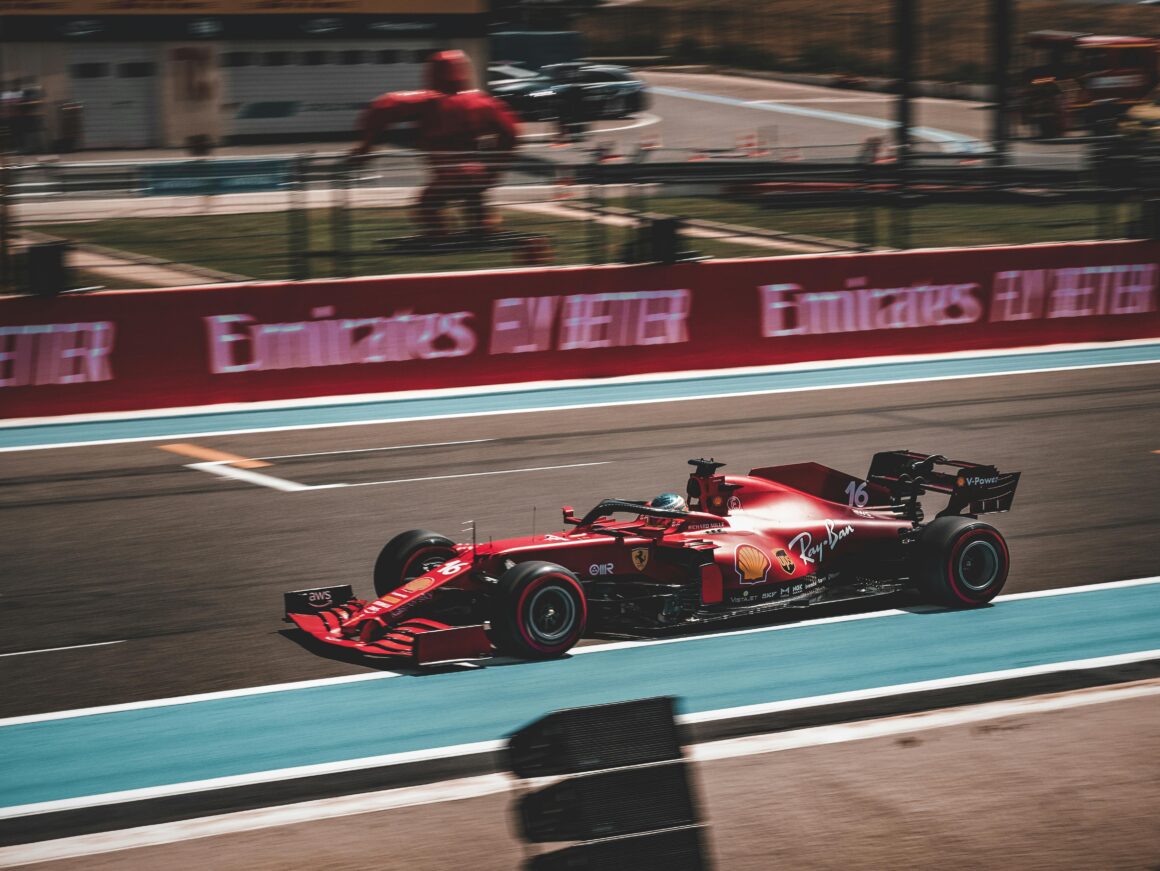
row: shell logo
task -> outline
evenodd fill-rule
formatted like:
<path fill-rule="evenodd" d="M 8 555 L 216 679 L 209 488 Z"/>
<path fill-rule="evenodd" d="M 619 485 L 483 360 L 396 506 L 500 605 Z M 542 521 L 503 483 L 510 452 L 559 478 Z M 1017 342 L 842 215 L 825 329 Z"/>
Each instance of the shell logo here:
<path fill-rule="evenodd" d="M 737 547 L 734 554 L 736 571 L 742 584 L 753 584 L 765 582 L 771 565 L 770 558 L 761 550 L 754 546 L 746 544 Z"/>
<path fill-rule="evenodd" d="M 429 588 L 436 582 L 431 578 L 421 576 L 410 581 L 401 587 L 401 591 L 410 592 L 420 592 Z"/>

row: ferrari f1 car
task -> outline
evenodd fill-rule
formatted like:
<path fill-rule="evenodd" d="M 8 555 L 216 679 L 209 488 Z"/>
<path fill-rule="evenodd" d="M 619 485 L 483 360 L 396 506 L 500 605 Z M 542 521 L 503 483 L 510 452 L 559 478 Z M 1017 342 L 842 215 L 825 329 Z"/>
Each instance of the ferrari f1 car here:
<path fill-rule="evenodd" d="M 385 544 L 374 565 L 375 600 L 355 599 L 350 584 L 285 593 L 286 618 L 316 640 L 373 656 L 402 657 L 423 665 L 501 655 L 537 659 L 561 656 L 587 632 L 639 636 L 786 609 L 916 590 L 929 601 L 962 609 L 987 603 L 1004 587 L 1009 567 L 1008 547 L 998 531 L 977 517 L 1010 509 L 1020 473 L 1000 473 L 995 467 L 906 451 L 877 453 L 865 479 L 811 463 L 758 468 L 743 476 L 719 474 L 724 463 L 697 458 L 687 484 L 688 502 L 675 509 L 627 499 L 605 499 L 579 518 L 570 506 L 563 509 L 564 531 L 486 543 L 459 543 L 426 529 L 403 532 Z M 948 496 L 946 507 L 927 523 L 919 499 L 929 491 Z"/>

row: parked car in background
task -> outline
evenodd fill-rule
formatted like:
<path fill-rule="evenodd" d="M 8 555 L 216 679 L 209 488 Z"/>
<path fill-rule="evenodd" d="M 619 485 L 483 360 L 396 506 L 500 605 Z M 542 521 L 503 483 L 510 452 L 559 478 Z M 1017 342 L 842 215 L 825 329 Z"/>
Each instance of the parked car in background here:
<path fill-rule="evenodd" d="M 1095 131 L 1102 121 L 1115 118 L 1144 101 L 1151 90 L 1160 84 L 1160 40 L 1148 37 L 1099 35 L 1058 31 L 1037 31 L 1025 37 L 1023 51 L 1027 56 L 1020 89 L 1014 105 L 1020 118 L 1037 138 L 1055 138 L 1074 130 Z"/>
<path fill-rule="evenodd" d="M 626 68 L 613 65 L 570 62 L 548 65 L 537 71 L 512 63 L 496 63 L 489 67 L 488 91 L 503 100 L 525 120 L 553 120 L 558 118 L 570 90 L 578 89 L 584 116 L 587 120 L 624 117 L 641 111 L 647 107 L 648 99 L 645 84 Z"/>
<path fill-rule="evenodd" d="M 498 63 L 488 67 L 488 91 L 494 96 L 502 100 L 523 119 L 532 121 L 551 120 L 558 116 L 560 97 L 551 80 L 545 75 L 514 63 Z"/>

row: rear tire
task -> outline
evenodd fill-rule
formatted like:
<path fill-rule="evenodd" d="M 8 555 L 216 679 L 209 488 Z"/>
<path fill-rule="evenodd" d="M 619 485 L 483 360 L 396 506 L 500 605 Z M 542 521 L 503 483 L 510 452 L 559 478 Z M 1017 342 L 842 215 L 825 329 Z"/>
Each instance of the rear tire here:
<path fill-rule="evenodd" d="M 401 586 L 408 581 L 425 573 L 442 564 L 455 556 L 454 542 L 442 535 L 426 530 L 410 530 L 394 537 L 384 546 L 376 560 L 373 575 L 376 595 L 381 597 Z"/>
<path fill-rule="evenodd" d="M 924 529 L 918 545 L 916 580 L 921 591 L 934 601 L 945 606 L 959 608 L 975 607 L 989 603 L 1002 589 L 1007 579 L 1009 567 L 1009 552 L 1003 536 L 989 524 L 970 518 L 954 516 L 936 518 Z"/>
<path fill-rule="evenodd" d="M 501 653 L 528 659 L 546 659 L 563 655 L 579 641 L 586 626 L 587 612 L 586 597 L 577 576 L 561 566 L 547 562 L 531 561 L 515 565 L 500 578 L 496 589 L 491 616 L 491 639 Z"/>

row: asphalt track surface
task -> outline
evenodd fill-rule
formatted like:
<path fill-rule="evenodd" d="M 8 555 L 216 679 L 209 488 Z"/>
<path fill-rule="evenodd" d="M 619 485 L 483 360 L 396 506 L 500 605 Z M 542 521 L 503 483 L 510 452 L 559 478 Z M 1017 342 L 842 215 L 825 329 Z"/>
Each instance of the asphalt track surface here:
<path fill-rule="evenodd" d="M 0 565 L 4 565 L 1 716 L 11 716 L 365 672 L 368 665 L 317 656 L 286 634 L 278 611 L 283 590 L 347 582 L 364 595 L 370 588 L 370 567 L 382 543 L 399 530 L 421 526 L 457 535 L 465 520 L 475 519 L 482 537 L 520 534 L 537 531 L 557 529 L 561 504 L 584 509 L 606 495 L 641 498 L 682 487 L 689 457 L 712 454 L 740 472 L 757 465 L 811 460 L 861 473 L 875 450 L 912 447 L 1025 472 L 1013 511 L 995 521 L 1010 541 L 1014 563 L 1007 593 L 1160 575 L 1155 535 L 1160 509 L 1160 380 L 1155 364 L 1101 369 L 680 402 L 199 438 L 197 445 L 244 457 L 276 457 L 258 471 L 305 484 L 352 483 L 363 486 L 289 493 L 187 467 L 188 458 L 146 442 L 0 454 Z"/>
<path fill-rule="evenodd" d="M 675 147 L 735 146 L 735 136 L 762 128 L 768 142 L 800 147 L 846 145 L 863 142 L 868 136 L 888 136 L 894 121 L 896 99 L 892 95 L 721 75 L 646 72 L 643 76 L 649 86 L 652 105 L 649 111 L 662 119 L 664 145 Z M 987 138 L 986 104 L 919 97 L 914 106 L 919 139 L 934 142 Z M 708 136 L 720 137 L 720 142 L 706 141 Z"/>

